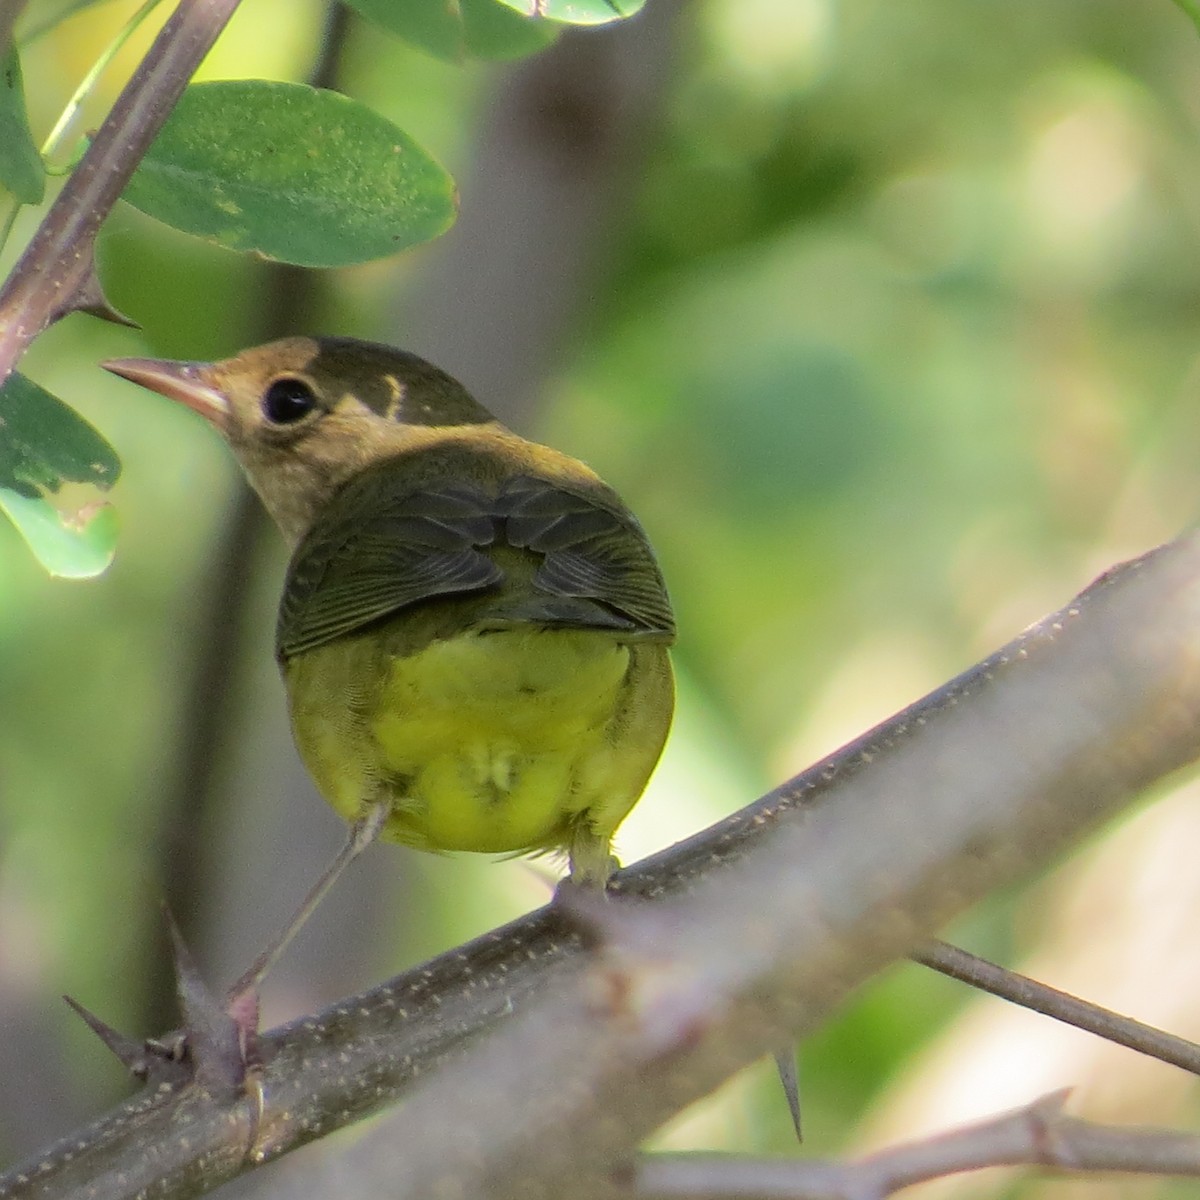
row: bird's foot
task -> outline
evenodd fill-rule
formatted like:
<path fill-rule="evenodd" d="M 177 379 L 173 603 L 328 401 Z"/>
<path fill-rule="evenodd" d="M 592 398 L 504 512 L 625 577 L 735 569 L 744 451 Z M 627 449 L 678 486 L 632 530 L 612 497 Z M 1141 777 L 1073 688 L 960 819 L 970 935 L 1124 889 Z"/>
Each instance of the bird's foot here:
<path fill-rule="evenodd" d="M 140 1041 L 126 1037 L 69 997 L 64 998 L 135 1078 L 151 1086 L 178 1088 L 193 1084 L 213 1093 L 243 1094 L 250 1100 L 247 1135 L 248 1154 L 257 1144 L 262 1107 L 261 1062 L 258 1052 L 258 988 L 242 988 L 221 1001 L 209 989 L 168 913 L 179 999 L 183 1019 L 181 1028 L 163 1036 Z"/>

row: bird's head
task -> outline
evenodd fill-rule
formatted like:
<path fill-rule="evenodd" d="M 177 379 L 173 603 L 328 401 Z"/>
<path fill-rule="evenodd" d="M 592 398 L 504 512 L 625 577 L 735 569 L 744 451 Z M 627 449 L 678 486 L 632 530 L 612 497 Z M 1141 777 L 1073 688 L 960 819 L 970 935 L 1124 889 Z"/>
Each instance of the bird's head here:
<path fill-rule="evenodd" d="M 494 425 L 494 418 L 454 378 L 417 356 L 394 348 L 347 338 L 292 337 L 249 349 L 231 358 L 211 363 L 137 358 L 113 359 L 102 366 L 133 382 L 181 402 L 201 414 L 225 437 L 257 492 L 287 538 L 294 543 L 308 527 L 314 514 L 340 485 L 366 467 L 384 458 L 430 445 L 450 427 Z"/>

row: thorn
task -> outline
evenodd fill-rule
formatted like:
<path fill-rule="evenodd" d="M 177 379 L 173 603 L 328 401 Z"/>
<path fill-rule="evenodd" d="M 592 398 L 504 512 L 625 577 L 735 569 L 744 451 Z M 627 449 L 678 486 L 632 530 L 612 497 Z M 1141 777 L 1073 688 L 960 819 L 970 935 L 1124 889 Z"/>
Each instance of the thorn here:
<path fill-rule="evenodd" d="M 111 322 L 133 328 L 140 328 L 137 322 L 122 313 L 111 304 L 105 295 L 95 270 L 94 262 L 90 262 L 79 287 L 68 295 L 62 297 L 52 310 L 50 324 L 75 311 L 82 311 Z"/>
<path fill-rule="evenodd" d="M 164 910 L 173 947 L 178 993 L 184 1021 L 184 1034 L 196 1081 L 202 1086 L 212 1089 L 241 1089 L 246 1073 L 245 1047 L 247 1038 L 238 1017 L 229 1013 L 208 989 L 195 964 L 170 913 Z"/>
<path fill-rule="evenodd" d="M 792 1119 L 793 1125 L 798 1142 L 803 1142 L 798 1071 L 794 1047 L 790 1045 L 785 1048 L 776 1050 L 773 1055 Z"/>
<path fill-rule="evenodd" d="M 190 1075 L 190 1068 L 185 1065 L 180 1056 L 158 1042 L 140 1042 L 125 1036 L 103 1021 L 70 996 L 63 996 L 64 1000 L 134 1077 L 141 1081 L 155 1086 L 163 1084 L 182 1084 Z"/>
<path fill-rule="evenodd" d="M 143 329 L 140 323 L 119 310 L 102 298 L 102 302 L 81 304 L 79 310 L 93 316 L 121 326 L 137 330 Z"/>
<path fill-rule="evenodd" d="M 143 1052 L 142 1044 L 125 1036 L 97 1016 L 69 995 L 61 997 L 88 1026 L 129 1072 L 136 1074 Z"/>
<path fill-rule="evenodd" d="M 261 1107 L 261 1088 L 247 1085 L 247 1075 L 257 1067 L 258 990 L 249 988 L 230 998 L 228 1012 L 209 991 L 169 911 L 163 910 L 172 943 L 178 994 L 183 1016 L 183 1028 L 161 1038 L 138 1042 L 120 1033 L 68 995 L 63 998 L 131 1074 L 146 1083 L 179 1085 L 193 1080 L 210 1091 L 246 1089 L 252 1096 L 258 1093 Z"/>
<path fill-rule="evenodd" d="M 104 293 L 93 269 L 86 278 L 76 298 L 74 307 L 95 317 L 129 328 L 140 329 L 140 324 L 113 306 Z"/>

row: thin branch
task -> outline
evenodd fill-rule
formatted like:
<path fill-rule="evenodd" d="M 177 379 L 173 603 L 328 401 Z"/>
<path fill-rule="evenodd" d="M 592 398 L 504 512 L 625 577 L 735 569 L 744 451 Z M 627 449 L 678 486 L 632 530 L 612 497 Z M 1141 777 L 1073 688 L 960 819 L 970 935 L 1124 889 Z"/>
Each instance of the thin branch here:
<path fill-rule="evenodd" d="M 1200 1076 L 1200 1045 L 1099 1006 L 1002 967 L 945 942 L 934 941 L 910 954 L 912 960 L 978 989 L 1150 1056 Z"/>
<path fill-rule="evenodd" d="M 72 311 L 85 310 L 108 316 L 116 315 L 105 300 L 94 271 L 94 243 L 97 232 L 196 69 L 236 9 L 240 0 L 181 0 L 118 99 L 76 168 L 59 194 L 0 292 L 0 384 L 35 337 L 53 322 Z"/>
<path fill-rule="evenodd" d="M 738 814 L 619 876 L 616 897 L 581 910 L 544 909 L 378 988 L 262 1038 L 261 1111 L 250 1152 L 252 1102 L 242 1091 L 205 1092 L 194 1086 L 142 1098 L 39 1157 L 36 1166 L 0 1180 L 0 1197 L 69 1197 L 86 1185 L 95 1200 L 131 1197 L 150 1187 L 160 1199 L 193 1194 L 406 1095 L 401 1122 L 387 1122 L 354 1146 L 356 1159 L 379 1153 L 378 1178 L 361 1180 L 366 1194 L 542 1197 L 559 1194 L 565 1178 L 577 1197 L 612 1194 L 614 1176 L 651 1130 L 747 1063 L 822 1022 L 869 975 L 924 943 L 937 927 L 994 888 L 1032 872 L 1133 797 L 1144 785 L 1200 756 L 1200 536 L 1190 536 L 1105 575 L 1082 596 L 964 675 Z"/>
<path fill-rule="evenodd" d="M 1200 1136 L 1168 1130 L 1105 1126 L 1067 1116 L 1061 1111 L 1069 1093 L 1062 1090 L 1006 1114 L 929 1138 L 893 1147 L 853 1162 L 739 1159 L 702 1155 L 648 1157 L 639 1165 L 633 1194 L 640 1200 L 834 1200 L 881 1200 L 908 1186 L 963 1172 L 999 1166 L 1049 1167 L 1075 1175 L 1113 1172 L 1184 1176 L 1200 1176 Z"/>

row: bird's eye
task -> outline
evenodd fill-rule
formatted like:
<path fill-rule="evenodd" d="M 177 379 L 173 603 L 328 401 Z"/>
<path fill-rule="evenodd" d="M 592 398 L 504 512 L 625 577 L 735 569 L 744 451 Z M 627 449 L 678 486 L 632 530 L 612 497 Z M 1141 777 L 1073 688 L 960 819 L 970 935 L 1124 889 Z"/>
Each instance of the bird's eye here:
<path fill-rule="evenodd" d="M 285 377 L 275 380 L 267 389 L 262 398 L 262 410 L 267 420 L 276 425 L 288 425 L 303 419 L 316 407 L 316 397 L 310 385 L 298 378 Z"/>

